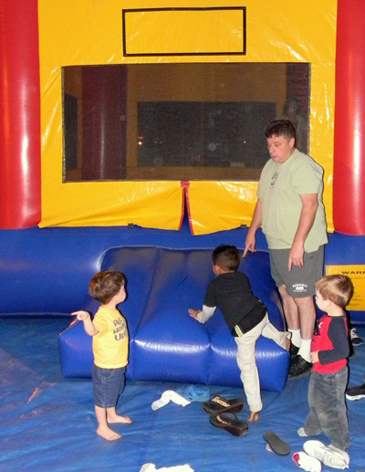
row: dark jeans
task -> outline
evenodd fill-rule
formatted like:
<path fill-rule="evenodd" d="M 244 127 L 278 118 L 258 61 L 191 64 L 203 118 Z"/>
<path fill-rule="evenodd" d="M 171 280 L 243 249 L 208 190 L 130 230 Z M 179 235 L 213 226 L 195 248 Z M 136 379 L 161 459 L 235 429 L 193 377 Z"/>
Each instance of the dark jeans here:
<path fill-rule="evenodd" d="M 92 374 L 93 386 L 95 405 L 102 408 L 110 408 L 116 406 L 118 401 L 119 395 L 124 391 L 125 383 L 125 368 L 109 369 L 101 368 L 93 364 Z"/>
<path fill-rule="evenodd" d="M 320 374 L 312 371 L 309 386 L 308 398 L 310 410 L 304 425 L 304 432 L 308 435 L 318 435 L 324 432 L 331 440 L 331 445 L 345 451 L 350 444 L 349 433 L 349 428 L 345 398 L 345 393 L 348 377 L 348 368 L 346 366 L 338 372 L 330 374 Z"/>

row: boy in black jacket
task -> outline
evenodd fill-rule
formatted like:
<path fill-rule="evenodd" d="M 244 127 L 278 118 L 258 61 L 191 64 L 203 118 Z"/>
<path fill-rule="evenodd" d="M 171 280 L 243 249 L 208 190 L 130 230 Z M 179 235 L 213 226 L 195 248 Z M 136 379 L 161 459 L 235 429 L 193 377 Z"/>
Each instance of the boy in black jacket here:
<path fill-rule="evenodd" d="M 227 245 L 220 245 L 212 252 L 213 270 L 217 277 L 209 283 L 202 310 L 189 309 L 189 315 L 204 324 L 214 313 L 217 306 L 220 310 L 238 346 L 237 363 L 241 373 L 241 378 L 250 410 L 249 422 L 258 421 L 262 405 L 259 379 L 255 357 L 255 348 L 257 339 L 262 335 L 273 340 L 284 349 L 288 350 L 290 345 L 288 333 L 278 331 L 269 321 L 266 307 L 253 293 L 247 276 L 237 271 L 241 260 L 239 251 L 235 246 Z"/>

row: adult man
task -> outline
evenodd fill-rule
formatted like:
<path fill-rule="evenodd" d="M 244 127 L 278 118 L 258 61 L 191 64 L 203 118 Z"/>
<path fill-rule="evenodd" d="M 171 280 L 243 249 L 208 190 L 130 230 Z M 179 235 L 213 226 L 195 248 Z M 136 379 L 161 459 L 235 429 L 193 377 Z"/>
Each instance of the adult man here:
<path fill-rule="evenodd" d="M 295 146 L 296 134 L 292 123 L 288 120 L 275 120 L 267 126 L 265 133 L 271 159 L 266 164 L 261 175 L 257 194 L 258 198 L 252 222 L 247 235 L 243 257 L 250 251 L 255 252 L 256 232 L 261 225 L 269 247 L 270 254 L 271 272 L 282 298 L 285 317 L 289 330 L 292 334 L 292 357 L 289 378 L 299 378 L 310 373 L 311 369 L 310 347 L 316 318 L 316 311 L 313 298 L 315 293 L 314 282 L 323 275 L 324 245 L 328 242 L 324 207 L 322 202 L 323 182 L 323 169 L 310 157 L 298 151 Z"/>

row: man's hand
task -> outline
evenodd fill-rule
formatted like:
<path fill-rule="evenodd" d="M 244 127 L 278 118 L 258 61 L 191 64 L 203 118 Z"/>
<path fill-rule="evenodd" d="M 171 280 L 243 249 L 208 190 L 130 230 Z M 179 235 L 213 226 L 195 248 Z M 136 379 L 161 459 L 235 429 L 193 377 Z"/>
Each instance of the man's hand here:
<path fill-rule="evenodd" d="M 318 206 L 318 198 L 317 194 L 304 194 L 299 196 L 302 202 L 302 208 L 298 225 L 291 250 L 289 255 L 288 268 L 290 272 L 293 264 L 301 268 L 304 266 L 304 244 L 313 224 Z"/>
<path fill-rule="evenodd" d="M 248 252 L 256 252 L 256 232 L 260 227 L 262 222 L 262 218 L 261 201 L 259 198 L 256 203 L 256 204 L 252 221 L 246 237 L 245 246 L 244 252 L 242 257 L 244 258 Z"/>
<path fill-rule="evenodd" d="M 255 249 L 256 243 L 256 239 L 255 234 L 250 234 L 250 232 L 249 232 L 246 238 L 245 244 L 245 248 L 242 257 L 244 258 L 248 252 L 256 252 L 256 247 Z"/>
<path fill-rule="evenodd" d="M 190 309 L 188 311 L 190 316 L 197 320 L 198 320 L 198 315 L 201 311 L 202 310 Z"/>
<path fill-rule="evenodd" d="M 302 244 L 298 243 L 294 243 L 290 251 L 289 255 L 288 266 L 288 270 L 291 271 L 293 265 L 297 266 L 301 268 L 304 266 L 304 247 Z"/>

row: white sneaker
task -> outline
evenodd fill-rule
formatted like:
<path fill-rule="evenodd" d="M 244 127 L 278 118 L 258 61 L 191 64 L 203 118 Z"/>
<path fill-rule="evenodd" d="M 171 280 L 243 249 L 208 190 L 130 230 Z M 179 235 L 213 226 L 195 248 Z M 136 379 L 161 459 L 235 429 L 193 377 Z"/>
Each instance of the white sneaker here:
<path fill-rule="evenodd" d="M 351 341 L 354 346 L 358 346 L 364 343 L 363 339 L 356 333 L 356 328 L 352 328 L 350 331 L 350 337 Z"/>
<path fill-rule="evenodd" d="M 149 463 L 147 463 L 143 465 L 139 472 L 156 472 L 155 464 Z"/>
<path fill-rule="evenodd" d="M 331 450 L 340 455 L 347 464 L 347 468 L 348 468 L 350 461 L 350 457 L 348 453 L 330 444 L 328 447 Z"/>
<path fill-rule="evenodd" d="M 327 447 L 319 441 L 313 440 L 309 440 L 304 443 L 303 447 L 305 452 L 310 456 L 314 457 L 318 459 L 324 464 L 330 467 L 338 469 L 344 469 L 349 468 L 350 457 L 347 453 L 332 446 Z"/>
<path fill-rule="evenodd" d="M 268 452 L 275 453 L 273 449 L 272 448 L 269 443 L 266 443 L 266 449 Z"/>
<path fill-rule="evenodd" d="M 322 464 L 321 463 L 317 458 L 313 457 L 311 457 L 304 452 L 303 451 L 299 451 L 299 452 L 294 453 L 292 457 L 293 461 L 297 464 L 298 467 L 302 468 L 307 471 L 312 472 L 321 472 L 322 468 Z"/>

